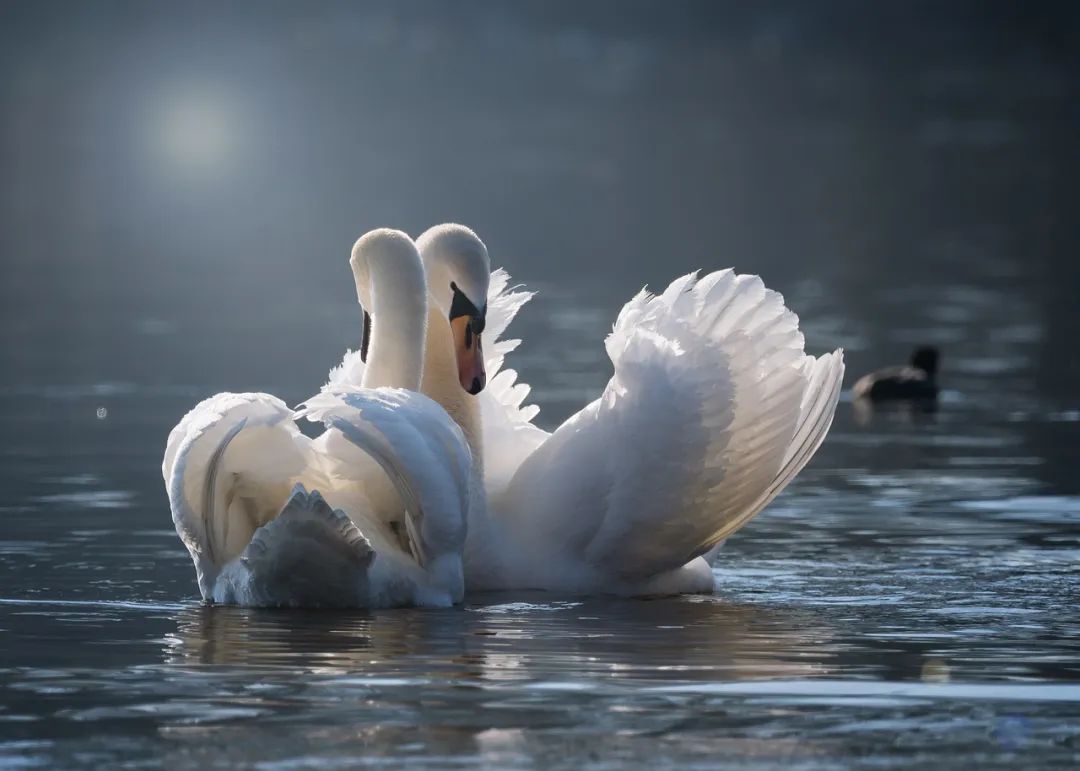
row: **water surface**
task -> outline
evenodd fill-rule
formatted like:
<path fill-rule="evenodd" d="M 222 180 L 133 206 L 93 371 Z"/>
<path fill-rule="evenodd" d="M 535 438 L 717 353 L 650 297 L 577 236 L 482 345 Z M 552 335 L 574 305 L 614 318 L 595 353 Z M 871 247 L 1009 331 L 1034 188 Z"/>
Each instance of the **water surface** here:
<path fill-rule="evenodd" d="M 678 767 L 713 767 L 720 759 L 760 765 L 797 761 L 807 767 L 834 767 L 855 758 L 886 765 L 919 761 L 1066 764 L 1080 751 L 1079 501 L 1067 480 L 1046 478 L 1050 455 L 1074 451 L 1080 416 L 995 387 L 952 362 L 948 391 L 937 414 L 902 411 L 864 415 L 844 401 L 829 440 L 813 463 L 767 511 L 725 545 L 716 568 L 719 590 L 714 596 L 639 600 L 528 595 L 474 597 L 463 607 L 444 611 L 300 612 L 208 608 L 198 603 L 190 561 L 173 534 L 155 465 L 168 425 L 195 397 L 180 389 L 121 384 L 4 395 L 2 420 L 21 438 L 6 448 L 0 651 L 2 757 L 13 764 L 104 765 L 157 758 L 182 765 L 241 760 L 279 767 L 379 761 L 598 767 L 656 757 Z M 550 322 L 572 307 L 582 320 L 558 337 L 572 349 L 598 345 L 589 298 L 557 291 L 518 324 L 527 341 L 515 363 L 536 378 L 539 403 L 554 413 L 607 377 L 599 363 L 548 369 Z M 1003 348 L 999 361 L 1009 376 L 1022 350 L 1026 340 Z"/>

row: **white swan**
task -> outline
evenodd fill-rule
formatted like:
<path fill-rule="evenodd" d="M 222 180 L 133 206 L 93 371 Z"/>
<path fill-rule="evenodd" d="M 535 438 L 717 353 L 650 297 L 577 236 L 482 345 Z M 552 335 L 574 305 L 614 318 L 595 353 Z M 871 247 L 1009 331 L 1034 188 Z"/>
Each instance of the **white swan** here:
<path fill-rule="evenodd" d="M 489 273 L 488 249 L 472 231 L 456 224 L 429 229 L 417 240 L 428 276 L 430 299 L 427 350 L 422 388 L 460 424 L 474 452 L 474 481 L 484 480 L 488 496 L 472 496 L 466 552 L 466 582 L 469 589 L 535 588 L 566 591 L 635 594 L 712 592 L 714 579 L 706 556 L 766 506 L 808 462 L 823 440 L 833 419 L 843 373 L 842 351 L 807 357 L 795 314 L 756 276 L 738 276 L 730 270 L 680 277 L 658 296 L 642 291 L 623 307 L 604 345 L 616 371 L 601 396 L 549 435 L 531 424 L 536 409 L 521 407 L 528 390 L 512 370 L 500 371 L 505 354 L 518 342 L 497 340 L 530 294 L 508 288 L 506 272 Z M 494 341 L 485 364 L 491 387 L 476 396 L 470 395 L 485 378 L 469 355 L 481 352 L 481 332 Z"/>
<path fill-rule="evenodd" d="M 418 393 L 425 340 L 426 284 L 418 253 L 411 239 L 398 231 L 378 230 L 361 237 L 353 248 L 351 263 L 365 315 L 364 355 L 368 359 L 361 387 L 324 390 L 295 413 L 280 400 L 267 394 L 218 394 L 197 405 L 170 434 L 162 467 L 176 529 L 192 556 L 201 593 L 206 600 L 256 606 L 276 605 L 381 607 L 407 604 L 445 606 L 463 599 L 462 556 L 467 516 L 470 452 L 461 431 L 437 404 Z M 325 423 L 327 432 L 313 441 L 300 432 L 294 420 L 301 415 Z M 396 533 L 386 522 L 400 520 L 403 505 L 406 532 Z"/>

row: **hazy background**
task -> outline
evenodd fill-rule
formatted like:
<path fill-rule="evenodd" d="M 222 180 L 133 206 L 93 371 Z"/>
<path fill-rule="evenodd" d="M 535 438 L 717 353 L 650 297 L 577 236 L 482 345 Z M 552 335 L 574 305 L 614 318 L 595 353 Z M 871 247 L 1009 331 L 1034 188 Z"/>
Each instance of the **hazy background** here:
<path fill-rule="evenodd" d="M 619 2 L 259 2 L 4 2 L 0 8 L 0 382 L 8 389 L 104 383 L 257 389 L 274 385 L 301 399 L 359 332 L 346 258 L 352 241 L 369 227 L 394 225 L 415 235 L 431 224 L 454 219 L 473 226 L 515 278 L 542 287 L 588 286 L 609 325 L 618 306 L 644 283 L 659 284 L 688 269 L 730 266 L 762 274 L 768 285 L 844 308 L 844 323 L 809 336 L 816 349 L 846 344 L 851 372 L 905 357 L 913 341 L 889 331 L 950 310 L 956 298 L 933 288 L 966 277 L 1013 294 L 1037 332 L 1030 341 L 1032 391 L 1074 405 L 1078 377 L 1076 315 L 1080 101 L 1077 97 L 1078 5 L 1004 2 Z M 949 340 L 945 368 L 964 371 L 965 344 L 993 348 L 993 340 Z M 872 293 L 884 287 L 907 297 L 886 311 Z"/>

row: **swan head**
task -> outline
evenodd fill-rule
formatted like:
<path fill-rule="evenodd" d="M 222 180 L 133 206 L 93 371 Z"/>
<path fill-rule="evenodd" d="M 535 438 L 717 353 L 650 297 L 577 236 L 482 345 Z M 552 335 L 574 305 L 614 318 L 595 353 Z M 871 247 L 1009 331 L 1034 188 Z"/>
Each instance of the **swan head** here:
<path fill-rule="evenodd" d="M 373 314 L 386 315 L 390 321 L 413 315 L 423 318 L 423 312 L 416 312 L 417 308 L 426 308 L 427 296 L 424 270 L 416 245 L 408 235 L 401 231 L 381 227 L 360 237 L 353 246 L 350 261 L 358 298 L 364 312 L 364 334 L 361 346 L 361 358 L 366 362 L 370 339 Z M 408 307 L 390 307 L 401 302 Z M 380 303 L 378 295 L 383 296 L 384 302 Z"/>
<path fill-rule="evenodd" d="M 490 277 L 490 261 L 486 246 L 471 229 L 459 224 L 444 224 L 430 228 L 419 237 L 416 243 L 426 272 L 430 299 L 448 320 L 452 332 L 460 386 L 472 395 L 478 394 L 487 384 L 481 340 L 485 324 L 488 288 Z"/>

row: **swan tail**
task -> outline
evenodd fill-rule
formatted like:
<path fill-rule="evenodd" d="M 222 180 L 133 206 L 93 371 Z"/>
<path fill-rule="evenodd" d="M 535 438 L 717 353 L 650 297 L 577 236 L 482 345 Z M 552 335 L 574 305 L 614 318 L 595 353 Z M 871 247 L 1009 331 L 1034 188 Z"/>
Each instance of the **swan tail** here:
<path fill-rule="evenodd" d="M 566 530 L 562 537 L 591 567 L 632 580 L 674 570 L 707 553 L 764 507 L 806 463 L 823 440 L 836 406 L 843 368 L 841 351 L 816 358 L 806 355 L 797 317 L 755 276 L 739 276 L 729 270 L 698 277 L 694 274 L 678 278 L 659 296 L 643 291 L 626 304 L 605 344 L 616 370 L 602 397 L 565 424 L 524 464 L 512 483 L 515 503 L 541 494 L 553 500 L 545 505 Z"/>
<path fill-rule="evenodd" d="M 200 589 L 204 599 L 212 599 L 214 583 L 222 569 L 242 553 L 257 529 L 278 514 L 294 483 L 310 475 L 309 441 L 295 428 L 291 411 L 280 399 L 261 393 L 222 393 L 206 399 L 190 411 L 170 433 L 162 468 L 176 531 L 192 556 Z"/>
<path fill-rule="evenodd" d="M 309 492 L 298 483 L 278 515 L 256 530 L 239 558 L 247 573 L 236 588 L 227 581 L 217 583 L 214 600 L 222 602 L 238 602 L 248 606 L 317 607 L 363 607 L 368 605 L 369 585 L 368 576 L 375 554 L 371 544 L 343 511 L 331 508 L 318 491 Z"/>
<path fill-rule="evenodd" d="M 330 431 L 326 440 L 328 451 L 342 463 L 333 473 L 345 474 L 354 461 L 366 458 L 374 460 L 391 482 L 404 510 L 404 524 L 413 555 L 421 566 L 459 560 L 464 546 L 469 506 L 471 455 L 463 433 L 439 405 L 423 395 L 402 389 L 379 388 L 358 390 L 326 391 L 307 401 L 296 414 L 325 424 Z M 464 593 L 460 576 L 454 576 L 452 594 L 458 602 Z"/>

